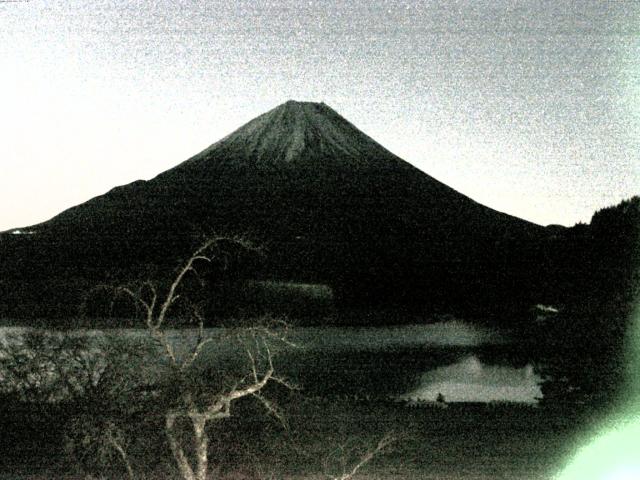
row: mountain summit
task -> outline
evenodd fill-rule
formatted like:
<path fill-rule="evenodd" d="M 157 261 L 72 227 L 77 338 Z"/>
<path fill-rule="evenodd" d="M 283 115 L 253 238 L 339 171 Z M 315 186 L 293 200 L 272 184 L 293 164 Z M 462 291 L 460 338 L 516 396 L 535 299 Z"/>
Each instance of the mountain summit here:
<path fill-rule="evenodd" d="M 381 161 L 388 160 L 394 156 L 359 130 L 330 107 L 323 103 L 301 102 L 290 100 L 251 121 L 201 153 L 197 158 L 205 157 L 215 151 L 219 151 L 236 156 L 243 156 L 256 162 L 274 163 L 281 162 L 303 162 L 309 164 L 320 159 L 339 158 L 344 162 L 361 162 L 363 158 L 377 158 Z"/>
<path fill-rule="evenodd" d="M 254 119 L 184 163 L 202 166 L 204 162 L 228 163 L 233 162 L 237 166 L 245 165 L 262 170 L 276 168 L 318 168 L 324 170 L 328 168 L 391 168 L 404 162 L 377 143 L 324 103 L 300 102 L 291 100 Z"/>
<path fill-rule="evenodd" d="M 176 258 L 188 251 L 195 233 L 242 234 L 267 247 L 269 259 L 258 274 L 263 278 L 321 282 L 332 286 L 338 298 L 349 304 L 380 302 L 416 302 L 444 308 L 450 303 L 476 305 L 517 291 L 518 287 L 508 270 L 516 263 L 524 263 L 530 271 L 532 262 L 527 245 L 545 233 L 543 228 L 480 205 L 410 165 L 371 139 L 325 104 L 289 101 L 258 117 L 186 161 L 148 181 L 139 181 L 120 187 L 66 211 L 47 222 L 28 228 L 36 235 L 3 235 L 3 258 L 14 258 L 12 272 L 24 284 L 29 275 L 41 278 L 40 267 L 48 263 L 51 276 L 87 278 L 90 283 L 104 277 L 106 271 L 127 271 L 137 264 L 173 265 Z"/>

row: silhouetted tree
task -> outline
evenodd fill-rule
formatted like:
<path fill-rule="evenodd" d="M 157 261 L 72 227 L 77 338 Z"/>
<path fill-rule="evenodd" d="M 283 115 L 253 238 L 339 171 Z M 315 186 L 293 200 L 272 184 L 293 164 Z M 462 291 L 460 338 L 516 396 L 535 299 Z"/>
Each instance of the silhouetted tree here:
<path fill-rule="evenodd" d="M 209 439 L 207 429 L 209 424 L 232 416 L 232 404 L 240 399 L 252 396 L 260 401 L 268 411 L 277 417 L 283 418 L 276 406 L 260 393 L 268 384 L 275 382 L 290 388 L 291 384 L 276 375 L 273 360 L 275 344 L 287 343 L 285 324 L 277 321 L 228 330 L 223 337 L 216 337 L 206 331 L 202 304 L 183 298 L 184 288 L 188 281 L 202 282 L 203 272 L 214 263 L 221 262 L 226 265 L 229 250 L 224 247 L 230 243 L 237 248 L 249 250 L 254 248 L 250 243 L 225 237 L 215 237 L 207 240 L 190 255 L 177 270 L 168 285 L 163 287 L 151 280 L 142 281 L 135 285 L 113 287 L 114 294 L 127 296 L 139 306 L 147 332 L 160 348 L 164 356 L 162 361 L 149 357 L 147 361 L 168 368 L 163 383 L 158 386 L 162 400 L 157 407 L 160 411 L 149 411 L 148 415 L 162 415 L 164 419 L 164 430 L 179 473 L 184 480 L 205 480 L 209 473 Z M 208 367 L 209 376 L 202 377 L 203 371 L 197 368 L 197 362 L 201 357 L 212 353 L 208 349 L 214 345 L 218 348 L 232 344 L 244 351 L 245 361 L 228 370 L 221 364 L 219 369 Z M 184 351 L 171 339 L 169 331 L 171 309 L 180 301 L 183 305 L 182 312 L 189 312 L 187 320 L 195 327 L 195 337 L 191 346 Z M 193 445 L 193 459 L 190 459 L 179 428 L 181 421 L 190 424 L 189 444 Z"/>
<path fill-rule="evenodd" d="M 541 367 L 548 379 L 541 387 L 546 398 L 570 400 L 590 405 L 605 403 L 615 400 L 623 379 L 625 343 L 635 301 L 640 297 L 640 197 L 636 196 L 617 205 L 595 212 L 589 225 L 579 224 L 563 233 L 554 261 L 558 265 L 548 282 L 555 288 L 555 302 L 563 307 L 561 313 L 540 328 L 536 338 L 536 351 L 541 357 Z"/>

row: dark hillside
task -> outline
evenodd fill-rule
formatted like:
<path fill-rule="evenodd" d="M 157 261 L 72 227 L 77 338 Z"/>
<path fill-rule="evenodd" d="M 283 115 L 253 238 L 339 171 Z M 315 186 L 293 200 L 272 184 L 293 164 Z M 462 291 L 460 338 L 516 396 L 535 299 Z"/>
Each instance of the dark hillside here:
<path fill-rule="evenodd" d="M 532 351 L 541 356 L 548 369 L 548 374 L 559 381 L 550 382 L 542 388 L 546 398 L 553 403 L 559 398 L 576 401 L 586 405 L 619 401 L 625 385 L 623 381 L 629 358 L 625 356 L 628 350 L 634 309 L 640 296 L 640 197 L 636 196 L 617 205 L 605 208 L 595 213 L 589 224 L 579 224 L 557 233 L 547 244 L 545 266 L 547 272 L 544 297 L 548 303 L 559 307 L 559 314 L 529 330 Z"/>
<path fill-rule="evenodd" d="M 155 265 L 158 270 L 169 268 L 192 247 L 194 235 L 211 232 L 246 235 L 267 248 L 266 262 L 246 272 L 247 277 L 315 282 L 332 285 L 340 307 L 381 304 L 433 310 L 504 314 L 538 300 L 540 279 L 539 248 L 548 234 L 544 228 L 482 206 L 417 169 L 386 150 L 324 104 L 288 102 L 255 119 L 192 158 L 150 180 L 127 184 L 64 212 L 45 223 L 28 228 L 34 235 L 1 235 L 5 290 L 19 283 L 24 291 L 14 301 L 62 302 L 42 293 L 42 283 L 77 281 L 92 284 L 109 274 L 131 276 L 138 266 Z M 14 316 L 16 305 L 9 304 L 5 315 Z"/>

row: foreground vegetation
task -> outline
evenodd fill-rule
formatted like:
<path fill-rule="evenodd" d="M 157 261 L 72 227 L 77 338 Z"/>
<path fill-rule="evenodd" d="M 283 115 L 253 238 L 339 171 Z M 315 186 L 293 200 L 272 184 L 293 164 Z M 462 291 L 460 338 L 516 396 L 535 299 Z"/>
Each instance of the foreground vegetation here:
<path fill-rule="evenodd" d="M 337 478 L 377 445 L 386 432 L 391 432 L 396 441 L 373 458 L 358 473 L 360 479 L 430 479 L 443 478 L 466 479 L 545 479 L 558 470 L 573 452 L 576 430 L 588 420 L 576 414 L 572 408 L 540 408 L 511 405 L 451 405 L 447 408 L 428 407 L 410 408 L 398 403 L 330 398 L 309 399 L 300 394 L 294 394 L 280 399 L 280 405 L 286 413 L 287 428 L 266 415 L 251 401 L 239 403 L 236 415 L 209 428 L 211 456 L 215 463 L 210 478 L 233 479 L 302 479 Z M 127 471 L 115 452 L 98 470 L 98 457 L 71 451 L 68 434 L 70 405 L 46 410 L 4 410 L 2 414 L 3 430 L 1 472 L 14 478 L 22 474 L 31 478 L 82 478 L 91 472 L 95 477 L 123 478 Z M 162 418 L 148 418 L 128 427 L 135 435 L 126 444 L 135 478 L 179 478 L 179 473 L 171 459 L 171 450 L 162 432 Z"/>

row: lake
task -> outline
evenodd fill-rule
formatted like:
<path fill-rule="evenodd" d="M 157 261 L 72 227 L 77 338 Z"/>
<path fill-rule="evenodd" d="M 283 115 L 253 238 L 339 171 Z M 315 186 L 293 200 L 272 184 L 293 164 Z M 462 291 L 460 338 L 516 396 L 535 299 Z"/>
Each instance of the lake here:
<path fill-rule="evenodd" d="M 292 329 L 287 337 L 296 347 L 275 347 L 275 365 L 278 373 L 292 379 L 309 397 L 340 396 L 347 398 L 381 398 L 403 401 L 410 405 L 428 405 L 440 396 L 448 402 L 504 402 L 535 403 L 541 396 L 539 384 L 540 378 L 518 347 L 502 332 L 454 320 L 435 324 L 383 327 L 301 327 Z M 226 330 L 217 328 L 205 332 L 215 340 L 199 360 L 202 367 L 218 364 L 221 358 L 236 355 L 241 351 L 225 340 Z M 148 333 L 143 329 L 125 329 L 116 331 L 88 330 L 76 330 L 71 335 L 101 338 L 106 334 L 127 338 L 142 338 Z M 169 336 L 179 355 L 183 355 L 197 338 L 195 330 L 169 330 Z M 27 329 L 18 327 L 0 327 L 0 342 L 22 333 Z"/>

